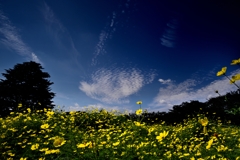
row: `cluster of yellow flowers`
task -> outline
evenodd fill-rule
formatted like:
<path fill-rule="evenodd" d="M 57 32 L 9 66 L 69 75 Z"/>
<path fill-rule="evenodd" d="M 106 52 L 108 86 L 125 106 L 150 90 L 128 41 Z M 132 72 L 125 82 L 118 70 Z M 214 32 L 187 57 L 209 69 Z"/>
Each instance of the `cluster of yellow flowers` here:
<path fill-rule="evenodd" d="M 225 75 L 230 81 L 230 84 L 234 84 L 233 83 L 239 88 L 240 87 L 236 85 L 235 82 L 235 81 L 240 80 L 240 74 L 237 74 L 233 76 L 232 77 L 231 79 L 227 77 L 225 73 L 226 73 L 227 67 L 224 67 L 220 70 L 222 71 L 217 72 L 217 76 Z M 236 60 L 232 60 L 232 61 L 231 65 L 235 65 L 239 64 L 240 66 L 240 58 Z"/>

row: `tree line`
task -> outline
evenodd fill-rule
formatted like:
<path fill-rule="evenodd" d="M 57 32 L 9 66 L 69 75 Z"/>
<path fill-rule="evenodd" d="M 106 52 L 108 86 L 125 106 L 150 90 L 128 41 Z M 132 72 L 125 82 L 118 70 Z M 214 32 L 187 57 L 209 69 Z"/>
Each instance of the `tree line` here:
<path fill-rule="evenodd" d="M 202 114 L 206 115 L 209 119 L 216 121 L 217 120 L 221 120 L 222 125 L 229 125 L 229 121 L 231 125 L 240 126 L 240 112 L 235 113 L 231 112 L 231 110 L 240 108 L 240 91 L 238 88 L 238 90 L 227 93 L 224 95 L 212 98 L 205 102 L 201 102 L 194 100 L 193 100 L 189 102 L 183 102 L 182 104 L 178 105 L 174 105 L 172 109 L 169 110 L 169 112 L 156 112 L 144 113 L 141 115 L 145 118 L 141 121 L 149 125 L 161 123 L 161 121 L 165 121 L 167 125 L 173 125 L 173 126 L 183 122 L 189 118 L 196 118 L 198 114 Z M 139 116 L 134 113 L 133 113 L 126 116 L 130 119 L 137 119 L 138 117 Z"/>

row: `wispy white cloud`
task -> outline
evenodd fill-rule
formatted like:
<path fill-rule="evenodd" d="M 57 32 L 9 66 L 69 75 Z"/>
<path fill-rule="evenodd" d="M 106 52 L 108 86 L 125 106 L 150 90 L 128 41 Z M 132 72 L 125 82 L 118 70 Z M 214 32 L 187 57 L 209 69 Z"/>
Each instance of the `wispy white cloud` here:
<path fill-rule="evenodd" d="M 79 62 L 78 59 L 80 56 L 80 54 L 76 48 L 76 47 L 72 38 L 72 37 L 65 26 L 64 26 L 56 16 L 52 9 L 46 4 L 48 3 L 44 3 L 44 7 L 42 9 L 42 13 L 45 20 L 47 29 L 49 33 L 53 36 L 54 41 L 57 45 L 58 48 L 65 51 L 66 52 L 63 52 L 68 54 L 71 61 L 69 63 L 77 65 L 78 69 L 80 69 L 82 73 L 86 74 L 85 73 L 85 71 L 83 67 Z M 63 63 L 62 60 L 61 63 Z"/>
<path fill-rule="evenodd" d="M 114 24 L 116 17 L 116 12 L 113 12 L 112 15 L 110 22 L 110 24 L 107 24 L 103 30 L 101 32 L 99 36 L 99 40 L 95 48 L 94 56 L 93 56 L 91 65 L 93 66 L 97 64 L 97 58 L 101 53 L 102 55 L 106 53 L 105 47 L 106 43 L 107 40 L 112 37 L 112 36 L 116 29 L 114 25 L 115 23 Z"/>
<path fill-rule="evenodd" d="M 54 13 L 51 9 L 47 4 L 48 3 L 44 3 L 44 8 L 42 10 L 43 15 L 45 20 L 48 25 L 50 32 L 52 32 L 54 30 L 55 35 L 57 39 L 59 38 L 58 35 L 60 32 L 65 32 L 66 30 L 64 26 L 62 24 L 56 17 Z"/>
<path fill-rule="evenodd" d="M 218 90 L 220 94 L 226 94 L 227 92 L 234 91 L 237 89 L 235 85 L 229 83 L 229 80 L 225 77 L 219 77 L 219 80 L 216 80 L 210 83 L 210 84 L 198 89 L 195 89 L 199 83 L 199 81 L 193 79 L 189 79 L 179 84 L 170 83 L 165 87 L 159 89 L 159 92 L 157 96 L 156 96 L 151 104 L 149 104 L 151 112 L 152 111 L 167 111 L 173 107 L 173 105 L 179 105 L 183 102 L 187 102 L 191 100 L 197 100 L 201 102 L 205 102 L 209 99 L 213 97 L 217 97 L 218 95 L 214 91 Z M 238 69 L 230 74 L 229 77 L 230 77 L 238 73 L 240 73 L 240 69 Z M 239 85 L 239 81 L 235 82 Z"/>
<path fill-rule="evenodd" d="M 159 79 L 158 81 L 163 84 L 167 84 L 171 82 L 171 79 L 163 80 L 165 79 Z"/>
<path fill-rule="evenodd" d="M 56 98 L 67 99 L 69 100 L 70 98 L 64 94 L 59 92 L 57 93 L 56 94 Z"/>
<path fill-rule="evenodd" d="M 151 73 L 143 75 L 140 70 L 134 68 L 130 69 L 115 68 L 111 69 L 106 69 L 102 68 L 104 69 L 100 69 L 92 75 L 92 82 L 88 82 L 82 81 L 80 83 L 79 89 L 85 93 L 88 96 L 92 98 L 109 104 L 118 103 L 118 104 L 125 103 L 129 103 L 129 101 L 127 97 L 136 93 L 145 85 L 150 83 L 153 81 L 155 74 Z"/>
<path fill-rule="evenodd" d="M 167 26 L 161 38 L 161 43 L 162 45 L 170 48 L 175 47 L 176 41 L 175 43 L 176 37 L 176 30 L 178 23 L 176 19 L 172 19 L 168 24 L 167 22 Z"/>
<path fill-rule="evenodd" d="M 179 27 L 179 22 L 178 18 L 175 18 L 179 16 L 175 13 L 174 14 L 170 20 L 166 25 L 166 27 L 162 36 L 160 39 L 161 40 L 161 44 L 166 47 L 172 48 L 176 46 L 177 31 L 178 25 Z"/>
<path fill-rule="evenodd" d="M 107 23 L 103 30 L 101 32 L 99 36 L 99 39 L 94 51 L 92 60 L 91 65 L 94 66 L 98 64 L 98 57 L 107 53 L 105 46 L 106 46 L 107 41 L 113 37 L 113 35 L 119 26 L 121 25 L 122 27 L 126 25 L 130 18 L 130 14 L 136 11 L 136 3 L 132 3 L 132 5 L 129 0 L 124 1 L 126 2 L 121 2 L 118 7 L 120 10 L 113 11 L 110 17 L 110 19 Z M 130 10 L 131 8 L 131 12 Z"/>
<path fill-rule="evenodd" d="M 21 38 L 21 37 L 18 32 L 16 27 L 11 24 L 11 22 L 8 17 L 5 16 L 1 10 L 0 12 L 0 33 L 3 35 L 1 39 L 0 38 L 0 42 L 8 48 L 15 51 L 20 55 L 28 59 L 26 60 L 31 60 L 41 64 L 43 65 L 43 64 L 39 59 L 35 53 L 34 54 L 30 47 L 25 44 Z"/>

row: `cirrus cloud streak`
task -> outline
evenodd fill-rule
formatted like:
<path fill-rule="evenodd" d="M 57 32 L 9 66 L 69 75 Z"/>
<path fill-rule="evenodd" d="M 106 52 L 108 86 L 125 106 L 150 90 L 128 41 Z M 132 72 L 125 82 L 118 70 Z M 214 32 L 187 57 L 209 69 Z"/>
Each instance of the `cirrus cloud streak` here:
<path fill-rule="evenodd" d="M 38 58 L 36 54 L 34 54 L 31 50 L 23 41 L 17 31 L 16 27 L 13 26 L 10 21 L 8 17 L 6 17 L 0 10 L 0 32 L 3 36 L 0 40 L 1 43 L 8 48 L 15 51 L 20 55 L 26 57 L 29 61 L 29 59 L 38 63 L 44 64 L 38 59 Z"/>

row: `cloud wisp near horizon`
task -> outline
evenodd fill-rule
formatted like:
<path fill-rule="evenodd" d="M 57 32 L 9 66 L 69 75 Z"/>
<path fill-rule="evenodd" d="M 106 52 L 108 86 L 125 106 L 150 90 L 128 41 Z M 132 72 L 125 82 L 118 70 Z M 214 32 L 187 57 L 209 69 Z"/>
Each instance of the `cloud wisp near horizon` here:
<path fill-rule="evenodd" d="M 192 100 L 197 100 L 201 102 L 205 102 L 212 98 L 220 96 L 214 92 L 217 91 L 220 93 L 225 94 L 232 91 L 236 91 L 237 89 L 235 85 L 234 84 L 230 84 L 229 80 L 226 77 L 222 76 L 224 77 L 219 77 L 219 80 L 215 80 L 211 82 L 211 83 L 199 88 L 198 89 L 197 85 L 202 83 L 195 79 L 188 79 L 181 83 L 177 84 L 172 82 L 172 80 L 168 79 L 167 80 L 159 79 L 159 81 L 163 84 L 168 86 L 160 88 L 158 94 L 148 106 L 153 107 L 150 111 L 167 111 L 165 110 L 170 109 L 175 105 L 179 105 L 184 102 L 189 102 Z M 240 69 L 238 69 L 230 73 L 229 77 L 231 77 L 239 73 L 240 73 Z M 240 84 L 237 80 L 236 84 Z"/>

